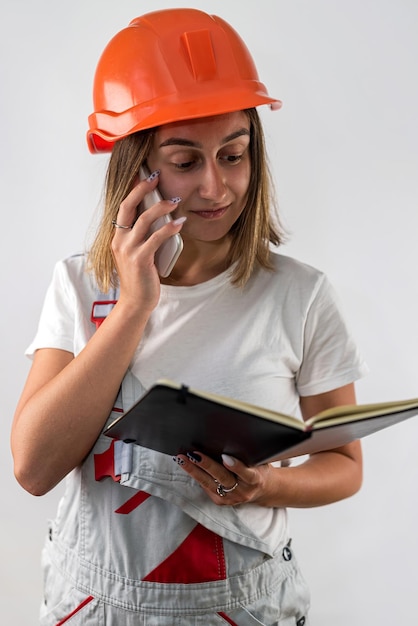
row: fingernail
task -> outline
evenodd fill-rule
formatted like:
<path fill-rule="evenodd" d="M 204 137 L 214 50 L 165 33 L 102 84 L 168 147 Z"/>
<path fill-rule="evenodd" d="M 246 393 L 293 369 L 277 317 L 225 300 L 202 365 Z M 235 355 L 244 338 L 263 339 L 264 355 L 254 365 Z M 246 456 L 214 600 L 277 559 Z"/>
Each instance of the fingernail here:
<path fill-rule="evenodd" d="M 148 181 L 146 182 L 151 182 L 156 178 L 159 176 L 160 172 L 161 171 L 157 169 L 150 174 L 146 180 Z"/>
<path fill-rule="evenodd" d="M 175 197 L 170 200 L 173 204 L 177 204 L 181 201 L 181 197 Z"/>
<path fill-rule="evenodd" d="M 193 462 L 198 463 L 202 461 L 202 459 L 201 455 L 195 452 L 191 453 L 192 452 L 187 452 L 186 454 L 189 459 Z"/>
<path fill-rule="evenodd" d="M 233 466 L 235 465 L 236 460 L 232 457 L 228 455 L 224 454 L 222 454 L 222 459 L 225 464 L 232 467 Z"/>
<path fill-rule="evenodd" d="M 185 463 L 185 462 L 182 458 L 175 456 L 172 457 L 172 458 L 174 462 L 175 462 L 179 465 L 184 465 Z"/>
<path fill-rule="evenodd" d="M 173 220 L 173 224 L 177 226 L 183 223 L 187 220 L 187 217 L 180 217 L 178 218 Z"/>

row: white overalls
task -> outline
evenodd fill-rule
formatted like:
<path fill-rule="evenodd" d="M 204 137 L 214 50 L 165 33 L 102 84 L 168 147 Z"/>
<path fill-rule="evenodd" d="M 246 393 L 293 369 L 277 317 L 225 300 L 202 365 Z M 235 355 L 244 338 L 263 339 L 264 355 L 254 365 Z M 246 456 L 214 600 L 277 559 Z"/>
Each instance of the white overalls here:
<path fill-rule="evenodd" d="M 92 626 L 205 626 L 227 624 L 241 626 L 269 625 L 298 626 L 308 625 L 309 593 L 288 543 L 275 548 L 261 541 L 238 507 L 218 507 L 212 503 L 198 485 L 170 457 L 136 445 L 113 441 L 102 434 L 82 467 L 75 469 L 67 478 L 66 492 L 60 504 L 56 520 L 51 524 L 43 555 L 45 579 L 45 602 L 41 610 L 41 626 L 75 625 Z M 139 388 L 134 376 L 128 372 L 108 423 L 137 400 Z"/>

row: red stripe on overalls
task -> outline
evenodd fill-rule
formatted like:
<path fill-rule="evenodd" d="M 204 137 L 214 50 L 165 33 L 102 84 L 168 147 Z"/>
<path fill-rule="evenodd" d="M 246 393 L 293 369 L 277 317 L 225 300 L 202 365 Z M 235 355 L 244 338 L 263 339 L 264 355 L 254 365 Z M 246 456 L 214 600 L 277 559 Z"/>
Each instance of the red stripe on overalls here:
<path fill-rule="evenodd" d="M 128 514 L 132 512 L 136 508 L 142 504 L 146 499 L 150 497 L 150 494 L 143 491 L 140 491 L 136 493 L 122 505 L 117 509 L 116 508 L 115 513 L 120 514 Z"/>
<path fill-rule="evenodd" d="M 238 624 L 230 618 L 224 613 L 222 612 L 218 612 L 218 615 L 232 626 L 238 626 Z"/>
<path fill-rule="evenodd" d="M 69 620 L 81 610 L 95 598 L 92 596 L 88 596 L 84 601 L 69 614 L 63 619 L 56 624 L 56 626 L 60 626 Z"/>
<path fill-rule="evenodd" d="M 148 582 L 167 583 L 199 583 L 226 579 L 226 569 L 222 538 L 198 523 L 193 530 L 173 553 L 143 579 Z"/>

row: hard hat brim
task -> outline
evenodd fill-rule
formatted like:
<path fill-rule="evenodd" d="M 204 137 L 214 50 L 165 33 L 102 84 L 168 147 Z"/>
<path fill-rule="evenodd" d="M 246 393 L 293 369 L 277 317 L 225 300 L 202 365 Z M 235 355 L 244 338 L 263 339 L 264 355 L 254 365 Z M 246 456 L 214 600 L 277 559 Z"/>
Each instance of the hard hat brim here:
<path fill-rule="evenodd" d="M 207 93 L 201 90 L 198 94 L 190 94 L 190 100 L 179 99 L 175 94 L 150 103 L 142 103 L 122 113 L 115 113 L 107 111 L 100 111 L 89 115 L 89 125 L 90 129 L 87 134 L 87 140 L 90 152 L 95 153 L 111 152 L 115 142 L 133 133 L 157 127 L 174 122 L 214 116 L 264 105 L 270 105 L 273 110 L 281 108 L 283 102 L 268 95 L 265 87 L 262 83 L 258 83 L 249 90 L 239 90 L 231 84 L 228 90 L 223 89 L 221 98 L 219 94 Z"/>

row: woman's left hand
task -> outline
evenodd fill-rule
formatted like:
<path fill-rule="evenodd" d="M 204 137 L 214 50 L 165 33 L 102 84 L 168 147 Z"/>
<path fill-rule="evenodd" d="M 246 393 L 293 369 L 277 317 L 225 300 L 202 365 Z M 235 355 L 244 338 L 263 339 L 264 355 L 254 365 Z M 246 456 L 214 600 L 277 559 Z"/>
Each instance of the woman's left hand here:
<path fill-rule="evenodd" d="M 271 474 L 274 470 L 273 466 L 266 464 L 258 466 L 249 467 L 238 460 L 223 454 L 223 464 L 218 463 L 209 457 L 199 452 L 193 452 L 186 455 L 181 454 L 174 458 L 179 465 L 185 471 L 196 480 L 215 504 L 232 506 L 251 502 L 256 502 L 264 497 Z"/>

